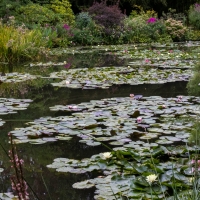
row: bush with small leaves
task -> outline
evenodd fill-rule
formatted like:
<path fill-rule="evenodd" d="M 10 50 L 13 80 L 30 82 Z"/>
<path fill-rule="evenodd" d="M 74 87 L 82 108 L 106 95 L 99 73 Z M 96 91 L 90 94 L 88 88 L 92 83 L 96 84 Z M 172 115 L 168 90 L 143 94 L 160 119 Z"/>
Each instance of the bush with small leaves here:
<path fill-rule="evenodd" d="M 180 41 L 185 40 L 185 38 L 187 34 L 188 31 L 187 27 L 185 27 L 181 21 L 178 21 L 171 18 L 169 18 L 169 19 L 165 21 L 166 28 L 168 33 L 171 37 L 173 40 L 174 41 Z"/>
<path fill-rule="evenodd" d="M 200 30 L 200 4 L 197 3 L 191 6 L 190 7 L 189 12 L 188 10 L 188 14 L 189 24 L 191 25 L 195 28 L 199 30 Z"/>
<path fill-rule="evenodd" d="M 83 12 L 79 13 L 76 17 L 75 24 L 76 22 L 76 27 L 82 30 L 84 28 L 88 26 L 92 21 L 92 19 L 88 12 Z"/>
<path fill-rule="evenodd" d="M 38 4 L 31 3 L 20 7 L 17 9 L 15 17 L 17 22 L 22 24 L 23 22 L 26 26 L 31 27 L 36 24 L 38 24 L 42 26 L 45 26 L 45 24 L 54 24 L 59 21 L 60 21 L 60 18 L 51 10 Z"/>
<path fill-rule="evenodd" d="M 71 8 L 71 2 L 70 4 L 69 0 L 51 0 L 51 4 L 47 4 L 46 7 L 53 11 L 61 20 L 61 22 L 66 23 L 70 25 L 74 24 L 75 16 Z"/>

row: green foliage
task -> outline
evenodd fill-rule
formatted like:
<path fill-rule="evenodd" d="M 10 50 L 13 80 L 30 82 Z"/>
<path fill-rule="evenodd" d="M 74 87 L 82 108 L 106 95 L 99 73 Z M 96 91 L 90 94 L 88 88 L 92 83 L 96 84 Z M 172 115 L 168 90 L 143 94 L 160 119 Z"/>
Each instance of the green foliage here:
<path fill-rule="evenodd" d="M 200 39 L 200 30 L 198 30 L 188 29 L 186 37 L 186 40 L 195 41 L 199 41 Z"/>
<path fill-rule="evenodd" d="M 83 12 L 79 13 L 76 17 L 75 24 L 76 22 L 76 27 L 82 30 L 84 28 L 88 26 L 92 21 L 92 19 L 88 12 Z"/>
<path fill-rule="evenodd" d="M 102 28 L 99 26 L 92 20 L 85 28 L 80 29 L 75 27 L 72 31 L 73 32 L 73 36 L 72 40 L 74 44 L 88 45 L 99 44 L 102 42 Z"/>
<path fill-rule="evenodd" d="M 57 36 L 58 37 L 53 39 L 54 47 L 64 47 L 68 46 L 71 42 L 73 35 L 72 30 L 70 26 L 66 24 L 57 24 L 55 27 L 56 32 Z M 67 29 L 64 27 L 67 26 Z"/>
<path fill-rule="evenodd" d="M 46 24 L 54 24 L 58 21 L 60 21 L 59 17 L 51 10 L 46 7 L 40 6 L 42 5 L 36 4 L 31 3 L 24 6 L 22 6 L 17 9 L 16 20 L 17 21 L 21 23 L 25 23 L 27 25 L 31 26 L 35 24 L 38 24 L 43 26 Z"/>
<path fill-rule="evenodd" d="M 191 6 L 190 7 L 189 12 L 188 10 L 188 14 L 189 24 L 191 25 L 195 28 L 199 30 L 200 30 L 200 4 L 197 3 Z"/>
<path fill-rule="evenodd" d="M 73 12 L 71 8 L 71 3 L 67 0 L 52 0 L 50 4 L 45 5 L 50 9 L 58 16 L 59 16 L 60 19 L 61 17 L 61 21 L 70 25 L 72 25 L 74 22 L 75 17 Z"/>
<path fill-rule="evenodd" d="M 200 84 L 199 86 L 200 80 L 199 82 L 200 78 L 200 63 L 198 63 L 195 67 L 194 71 L 194 75 L 193 76 L 188 83 L 187 86 L 188 91 L 190 95 L 193 95 L 200 96 Z"/>
<path fill-rule="evenodd" d="M 199 123 L 198 119 L 194 125 L 193 129 L 190 135 L 189 142 L 192 144 L 198 145 L 199 147 L 200 143 L 200 121 Z"/>
<path fill-rule="evenodd" d="M 176 9 L 169 8 L 167 13 L 163 12 L 162 11 L 162 15 L 161 19 L 167 20 L 172 18 L 173 19 L 179 21 L 180 21 L 184 24 L 186 24 L 186 17 L 184 13 L 178 13 L 177 14 Z"/>
<path fill-rule="evenodd" d="M 185 38 L 187 34 L 187 27 L 185 27 L 181 21 L 178 21 L 174 19 L 171 18 L 167 20 L 166 19 L 165 24 L 167 29 L 167 33 L 172 37 L 173 41 L 178 41 L 185 40 Z"/>
<path fill-rule="evenodd" d="M 160 42 L 170 42 L 171 40 L 170 36 L 168 35 L 167 35 L 165 23 L 161 20 L 157 20 L 156 22 L 152 23 L 147 23 L 149 18 L 157 16 L 157 15 L 154 11 L 150 11 L 144 12 L 142 9 L 137 16 L 134 12 L 129 16 L 131 17 L 126 18 L 124 22 L 125 26 L 124 37 L 124 41 L 129 42 L 127 43 L 140 42 L 144 43 L 153 41 Z"/>
<path fill-rule="evenodd" d="M 48 38 L 44 38 L 42 34 L 38 29 L 29 31 L 26 27 L 22 26 L 17 27 L 0 24 L 0 61 L 3 62 L 7 62 L 11 63 L 17 61 L 21 59 L 33 59 L 31 58 L 37 59 L 38 55 L 44 56 L 42 55 L 46 54 L 46 53 L 45 46 L 46 46 L 48 42 Z"/>
<path fill-rule="evenodd" d="M 0 18 L 1 18 L 6 21 L 7 20 L 9 16 L 11 16 L 15 15 L 16 9 L 20 7 L 22 5 L 28 4 L 31 1 L 29 0 L 18 1 L 8 0 L 1 0 L 0 3 Z"/>

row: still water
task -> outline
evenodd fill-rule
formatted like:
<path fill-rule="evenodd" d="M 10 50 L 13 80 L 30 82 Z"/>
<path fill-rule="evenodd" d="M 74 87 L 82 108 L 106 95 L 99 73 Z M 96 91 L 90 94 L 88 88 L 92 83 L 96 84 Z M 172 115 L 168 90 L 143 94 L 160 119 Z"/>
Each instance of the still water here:
<path fill-rule="evenodd" d="M 0 117 L 7 122 L 1 128 L 0 144 L 8 151 L 10 147 L 8 143 L 8 133 L 18 127 L 25 127 L 25 123 L 41 117 L 50 116 L 52 117 L 65 115 L 67 113 L 61 112 L 54 112 L 49 110 L 49 107 L 56 105 L 76 104 L 104 98 L 119 97 L 128 97 L 131 93 L 146 96 L 151 96 L 174 97 L 178 95 L 187 95 L 186 82 L 177 82 L 162 84 L 147 84 L 131 86 L 129 85 L 114 85 L 108 89 L 99 89 L 89 90 L 62 88 L 56 88 L 51 85 L 49 79 L 36 83 L 13 83 L 6 86 L 2 84 L 0 88 L 0 93 L 1 97 L 12 98 L 32 99 L 33 101 L 26 110 L 20 111 L 16 114 L 4 115 Z M 88 158 L 94 154 L 107 151 L 107 149 L 103 146 L 92 147 L 78 142 L 80 138 L 76 137 L 69 141 L 49 142 L 41 145 L 25 144 L 17 144 L 19 155 L 25 161 L 24 170 L 24 176 L 29 184 L 35 192 L 40 200 L 90 200 L 94 199 L 94 189 L 84 190 L 77 190 L 72 188 L 72 184 L 77 182 L 95 177 L 102 174 L 99 172 L 81 174 L 59 173 L 47 168 L 46 165 L 51 164 L 55 158 L 72 158 L 77 159 Z M 87 67 L 98 66 L 126 66 L 129 60 L 127 59 L 120 59 L 116 56 L 111 54 L 110 56 L 97 53 L 93 54 L 71 54 L 64 57 L 60 57 L 61 62 L 66 60 L 70 67 Z M 11 186 L 9 176 L 12 171 L 9 160 L 2 148 L 0 151 L 0 167 L 6 169 L 1 173 L 0 188 L 0 192 L 6 192 L 11 191 Z M 54 66 L 50 68 L 40 67 L 30 67 L 26 63 L 26 66 L 14 67 L 5 70 L 5 72 L 15 70 L 20 71 L 26 71 L 33 74 L 38 74 L 43 73 L 43 75 L 47 74 L 51 71 L 62 70 L 64 66 Z"/>

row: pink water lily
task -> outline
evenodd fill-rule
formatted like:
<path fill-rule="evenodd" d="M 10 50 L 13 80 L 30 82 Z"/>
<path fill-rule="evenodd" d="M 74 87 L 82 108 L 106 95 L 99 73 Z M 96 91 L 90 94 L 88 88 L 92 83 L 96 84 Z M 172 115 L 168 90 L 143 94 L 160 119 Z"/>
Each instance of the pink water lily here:
<path fill-rule="evenodd" d="M 142 121 L 142 117 L 137 117 L 137 123 L 141 123 Z"/>

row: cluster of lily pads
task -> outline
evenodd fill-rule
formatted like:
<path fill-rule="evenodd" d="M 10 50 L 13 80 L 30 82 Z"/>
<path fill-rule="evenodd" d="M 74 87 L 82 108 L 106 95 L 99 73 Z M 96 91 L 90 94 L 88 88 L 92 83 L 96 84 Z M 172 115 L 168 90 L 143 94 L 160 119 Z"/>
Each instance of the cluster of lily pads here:
<path fill-rule="evenodd" d="M 77 69 L 63 70 L 59 72 L 55 72 L 51 73 L 50 78 L 59 78 L 64 80 L 58 83 L 52 83 L 53 86 L 63 87 L 76 88 L 90 89 L 101 88 L 106 89 L 114 84 L 118 85 L 119 84 L 126 84 L 135 85 L 148 83 L 153 84 L 172 82 L 179 81 L 188 81 L 189 77 L 192 75 L 192 71 L 188 69 L 189 70 L 173 69 L 167 69 L 163 70 L 155 68 L 141 67 L 127 67 L 111 67 L 95 68 L 85 69 L 87 68 Z"/>
<path fill-rule="evenodd" d="M 184 148 L 158 146 L 156 147 L 146 147 L 143 149 L 138 148 L 134 150 L 127 148 L 124 150 L 118 150 L 94 155 L 90 158 L 85 158 L 81 160 L 77 160 L 65 158 L 56 158 L 53 163 L 46 166 L 62 173 L 88 173 L 93 171 L 97 171 L 102 174 L 99 177 L 75 183 L 72 187 L 79 189 L 86 189 L 96 187 L 94 199 L 109 200 L 121 199 L 126 197 L 128 199 L 173 199 L 173 190 L 175 186 L 179 197 L 183 195 L 189 199 L 188 195 L 190 190 L 194 184 L 198 184 L 199 178 L 195 179 L 194 176 L 199 170 L 195 165 L 196 160 L 191 160 L 193 154 L 197 149 L 190 147 Z"/>
<path fill-rule="evenodd" d="M 13 83 L 22 82 L 28 80 L 36 79 L 38 76 L 27 74 L 29 73 L 22 73 L 14 72 L 12 73 L 5 73 L 5 75 L 0 75 L 0 83 Z"/>
<path fill-rule="evenodd" d="M 22 99 L 6 98 L 0 98 L 0 115 L 14 114 L 17 113 L 18 110 L 23 110 L 27 109 L 27 106 L 28 108 L 30 102 L 32 102 L 32 100 L 28 99 Z M 1 119 L 0 120 L 0 126 L 2 126 L 5 122 Z"/>
<path fill-rule="evenodd" d="M 16 196 L 12 193 L 10 192 L 6 192 L 8 193 L 0 193 L 0 199 L 5 200 L 18 200 L 18 197 Z"/>
<path fill-rule="evenodd" d="M 75 135 L 81 138 L 79 142 L 84 143 L 90 146 L 94 146 L 101 145 L 102 142 L 106 142 L 114 146 L 122 146 L 136 149 L 137 147 L 144 148 L 146 140 L 153 140 L 155 144 L 152 146 L 156 146 L 159 144 L 172 144 L 178 142 L 187 142 L 194 123 L 192 119 L 196 119 L 200 112 L 198 108 L 200 100 L 200 97 L 188 96 L 179 96 L 175 98 L 163 98 L 158 96 L 144 97 L 137 95 L 133 97 L 115 98 L 97 100 L 93 100 L 75 105 L 76 104 L 66 105 L 57 105 L 49 108 L 53 111 L 61 111 L 66 112 L 66 116 L 52 117 L 42 117 L 26 124 L 32 125 L 24 128 L 18 128 L 10 132 L 16 137 L 15 142 L 20 143 L 30 142 L 36 144 L 60 140 L 70 140 Z"/>

